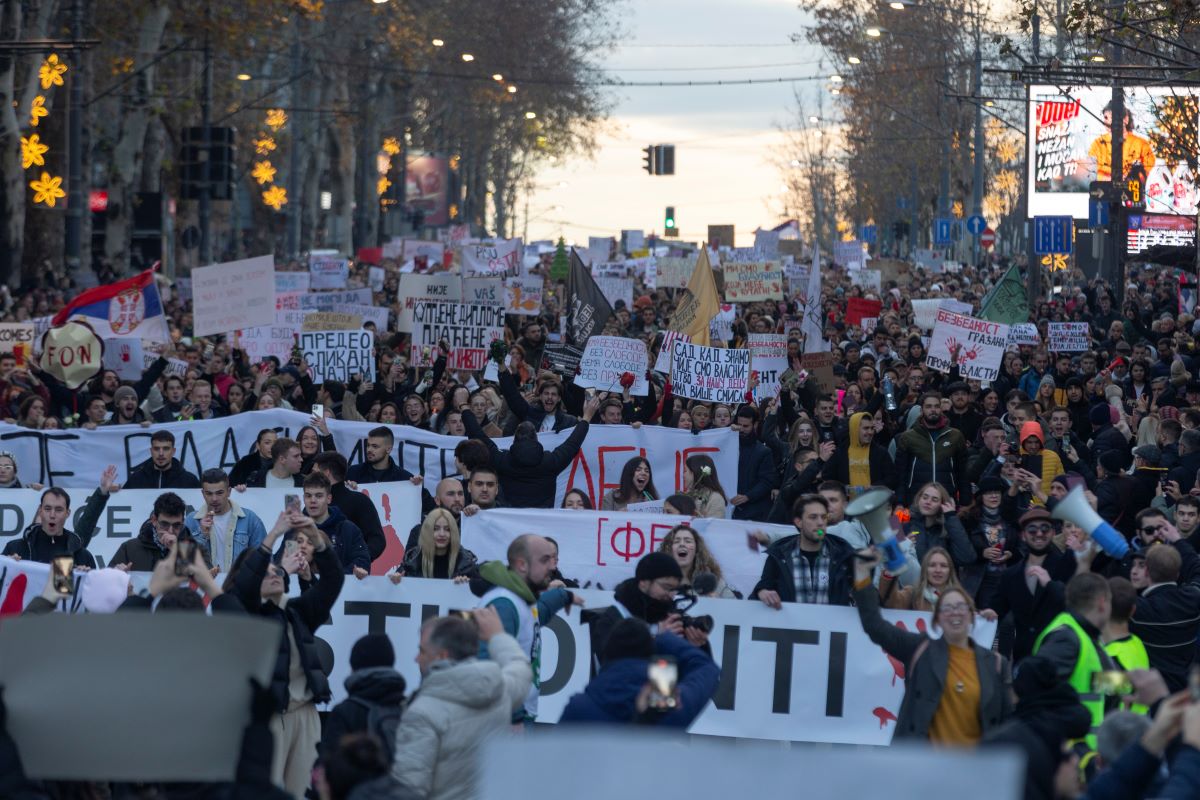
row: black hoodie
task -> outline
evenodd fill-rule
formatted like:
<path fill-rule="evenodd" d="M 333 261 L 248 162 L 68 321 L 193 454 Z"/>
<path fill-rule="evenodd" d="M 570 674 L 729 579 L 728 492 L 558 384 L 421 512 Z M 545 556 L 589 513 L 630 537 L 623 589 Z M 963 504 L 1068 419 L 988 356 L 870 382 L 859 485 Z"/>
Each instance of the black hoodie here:
<path fill-rule="evenodd" d="M 464 409 L 462 415 L 467 434 L 470 438 L 482 440 L 488 447 L 493 465 L 497 470 L 501 491 L 509 507 L 526 508 L 552 508 L 555 500 L 558 474 L 568 467 L 582 445 L 589 428 L 588 422 L 582 420 L 577 423 L 566 440 L 552 451 L 547 452 L 535 436 L 515 438 L 509 450 L 501 451 L 487 435 L 469 409 Z"/>
<path fill-rule="evenodd" d="M 387 708 L 402 708 L 406 686 L 405 678 L 394 669 L 386 667 L 374 667 L 353 671 L 344 683 L 348 698 L 332 708 L 324 724 L 318 751 L 322 759 L 335 750 L 341 737 L 349 734 L 368 731 L 371 704 Z"/>

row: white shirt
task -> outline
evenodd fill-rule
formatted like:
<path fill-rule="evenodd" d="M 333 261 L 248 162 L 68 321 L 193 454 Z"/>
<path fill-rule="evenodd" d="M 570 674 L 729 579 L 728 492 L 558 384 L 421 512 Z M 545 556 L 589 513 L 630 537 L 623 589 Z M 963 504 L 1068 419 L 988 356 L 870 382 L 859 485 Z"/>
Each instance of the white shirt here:
<path fill-rule="evenodd" d="M 227 537 L 232 535 L 233 526 L 230 521 L 233 516 L 232 505 L 227 512 L 221 515 L 213 515 L 213 522 L 210 532 L 210 550 L 213 563 L 223 572 L 227 571 L 231 565 L 223 563 Z"/>
<path fill-rule="evenodd" d="M 295 488 L 295 482 L 293 477 L 281 478 L 276 477 L 272 471 L 268 470 L 265 476 L 265 488 Z"/>

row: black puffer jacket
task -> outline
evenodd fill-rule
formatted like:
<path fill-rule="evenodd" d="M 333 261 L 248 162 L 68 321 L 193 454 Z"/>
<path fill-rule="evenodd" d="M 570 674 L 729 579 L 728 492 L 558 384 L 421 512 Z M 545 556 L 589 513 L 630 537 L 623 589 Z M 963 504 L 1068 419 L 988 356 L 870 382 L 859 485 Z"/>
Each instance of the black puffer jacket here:
<path fill-rule="evenodd" d="M 387 707 L 403 705 L 406 682 L 402 675 L 394 669 L 384 666 L 353 671 L 344 682 L 348 698 L 332 708 L 324 724 L 318 752 L 323 759 L 335 750 L 341 737 L 352 733 L 367 732 L 370 713 L 369 703 Z"/>
<path fill-rule="evenodd" d="M 327 677 L 320 665 L 313 633 L 327 621 L 344 582 L 342 567 L 332 549 L 328 547 L 314 554 L 314 561 L 321 579 L 313 584 L 312 588 L 295 598 L 289 598 L 284 608 L 261 598 L 261 584 L 271 557 L 260 547 L 250 553 L 234 577 L 234 590 L 249 613 L 273 619 L 288 625 L 300 655 L 308 686 L 316 703 L 328 701 L 331 695 Z M 290 661 L 290 647 L 286 637 L 281 637 L 279 651 L 270 688 L 278 711 L 283 712 L 288 706 L 288 680 Z"/>
<path fill-rule="evenodd" d="M 66 529 L 59 536 L 53 537 L 46 534 L 40 523 L 33 523 L 26 528 L 20 537 L 6 544 L 2 554 L 6 556 L 17 556 L 24 560 L 45 563 L 50 563 L 56 555 L 73 555 L 76 566 L 97 567 L 96 560 L 87 548 L 96 531 L 96 524 L 110 496 L 97 489 L 90 496 L 78 519 L 77 532 Z"/>
<path fill-rule="evenodd" d="M 508 506 L 522 508 L 553 508 L 556 491 L 558 474 L 568 467 L 580 448 L 589 430 L 588 421 L 578 421 L 565 442 L 548 453 L 535 436 L 530 438 L 515 438 L 509 450 L 501 451 L 487 435 L 469 409 L 464 409 L 462 414 L 467 434 L 470 438 L 482 440 L 489 448 L 493 465 L 498 471 L 501 492 Z"/>
<path fill-rule="evenodd" d="M 173 459 L 167 470 L 160 470 L 155 466 L 152 459 L 148 459 L 133 470 L 123 488 L 132 489 L 190 489 L 201 488 L 198 478 L 186 470 L 178 459 Z"/>

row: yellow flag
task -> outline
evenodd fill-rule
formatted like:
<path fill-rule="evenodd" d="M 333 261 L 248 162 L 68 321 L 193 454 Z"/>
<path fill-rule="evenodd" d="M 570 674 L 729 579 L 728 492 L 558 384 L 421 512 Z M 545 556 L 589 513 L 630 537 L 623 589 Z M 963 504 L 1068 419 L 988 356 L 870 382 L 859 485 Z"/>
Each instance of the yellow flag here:
<path fill-rule="evenodd" d="M 719 312 L 719 301 L 714 278 L 708 255 L 708 248 L 703 247 L 687 287 L 687 295 L 679 304 L 670 322 L 669 329 L 688 335 L 691 342 L 705 346 L 710 346 L 710 322 Z"/>

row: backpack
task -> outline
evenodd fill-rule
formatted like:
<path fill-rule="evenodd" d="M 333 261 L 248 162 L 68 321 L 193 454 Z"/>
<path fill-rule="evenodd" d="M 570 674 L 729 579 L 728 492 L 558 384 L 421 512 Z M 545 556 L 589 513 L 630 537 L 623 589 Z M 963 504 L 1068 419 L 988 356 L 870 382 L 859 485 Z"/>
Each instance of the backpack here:
<path fill-rule="evenodd" d="M 348 700 L 361 706 L 368 710 L 367 731 L 379 738 L 384 747 L 389 765 L 394 757 L 397 727 L 402 715 L 402 706 L 398 704 L 393 706 L 387 706 L 356 696 L 349 696 Z"/>

